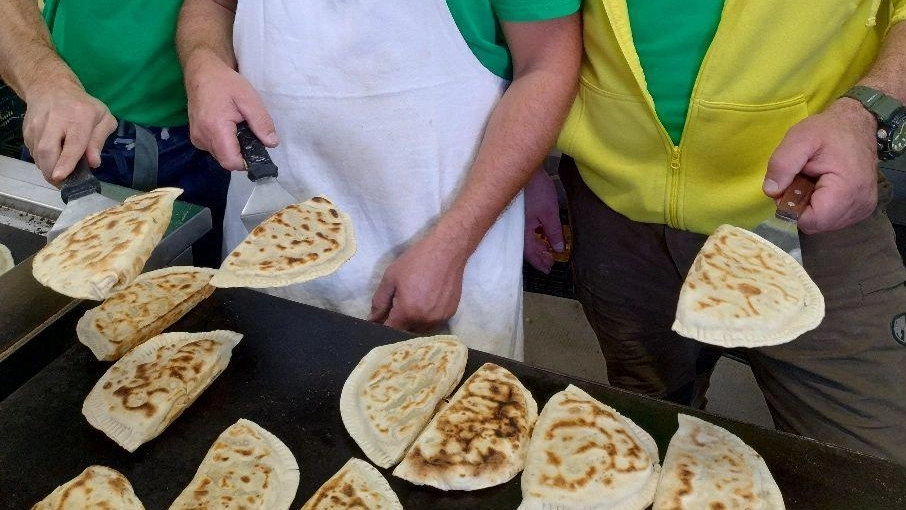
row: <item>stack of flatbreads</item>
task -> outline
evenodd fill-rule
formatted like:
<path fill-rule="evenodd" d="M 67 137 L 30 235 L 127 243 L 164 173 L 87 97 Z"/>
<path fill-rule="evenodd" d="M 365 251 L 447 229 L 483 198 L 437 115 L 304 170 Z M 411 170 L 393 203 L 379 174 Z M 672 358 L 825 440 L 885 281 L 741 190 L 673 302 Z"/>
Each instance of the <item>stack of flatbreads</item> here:
<path fill-rule="evenodd" d="M 521 482 L 523 500 L 519 510 L 544 509 L 591 509 L 618 508 L 622 510 L 645 509 L 652 503 L 660 472 L 658 449 L 653 438 L 633 422 L 571 384 L 564 390 L 552 396 L 541 412 L 532 437 Z"/>
<path fill-rule="evenodd" d="M 370 460 L 380 467 L 387 468 L 397 463 L 431 417 L 440 401 L 451 393 L 463 376 L 469 350 L 455 337 L 450 335 L 418 338 L 374 348 L 361 360 L 344 383 L 340 400 L 341 417 L 347 430 Z"/>
<path fill-rule="evenodd" d="M 727 347 L 753 347 L 775 345 L 793 340 L 803 333 L 817 327 L 824 317 L 824 300 L 821 292 L 802 267 L 790 255 L 766 240 L 746 230 L 722 224 L 708 239 L 696 257 L 681 290 L 673 330 L 680 334 L 706 343 Z"/>
<path fill-rule="evenodd" d="M 126 287 L 112 294 L 100 305 L 87 311 L 77 324 L 76 330 L 79 341 L 89 347 L 98 360 L 115 361 L 135 346 L 160 333 L 175 322 L 213 292 L 214 288 L 208 283 L 216 270 L 179 265 L 142 274 Z"/>
<path fill-rule="evenodd" d="M 501 367 L 487 362 L 464 382 L 451 399 L 432 419 L 406 453 L 401 463 L 394 470 L 392 474 L 418 485 L 428 485 L 444 490 L 475 490 L 501 484 L 511 479 L 523 469 L 531 433 L 537 417 L 537 405 L 529 392 L 513 374 Z"/>
<path fill-rule="evenodd" d="M 48 496 L 33 506 L 31 510 L 75 510 L 98 509 L 133 510 L 144 510 L 144 506 L 135 495 L 131 484 L 121 473 L 108 467 L 95 465 L 87 468 L 78 476 L 66 483 L 58 487 Z"/>
<path fill-rule="evenodd" d="M 273 510 L 286 510 L 291 505 L 297 491 L 300 478 L 298 465 L 292 453 L 280 439 L 252 421 L 241 419 L 221 433 L 202 461 L 193 479 L 171 505 L 170 510 L 229 508 L 251 508 Z"/>
<path fill-rule="evenodd" d="M 164 333 L 138 346 L 111 366 L 95 385 L 84 402 L 82 411 L 89 423 L 106 434 L 129 452 L 157 436 L 191 404 L 227 366 L 233 348 L 243 336 L 231 331 L 219 330 L 202 333 Z"/>
<path fill-rule="evenodd" d="M 278 287 L 306 281 L 332 273 L 353 256 L 356 248 L 351 219 L 324 197 L 315 197 L 305 202 L 288 206 L 273 214 L 252 230 L 245 240 L 227 256 L 211 283 L 216 287 L 250 287 L 255 288 Z"/>
<path fill-rule="evenodd" d="M 359 459 L 352 458 L 332 477 L 320 487 L 301 509 L 304 510 L 328 510 L 351 509 L 356 508 L 374 510 L 402 510 L 403 508 L 397 496 L 392 490 L 389 484 L 379 471 L 368 463 Z"/>
<path fill-rule="evenodd" d="M 38 281 L 60 293 L 78 299 L 104 300 L 112 292 L 124 288 L 141 272 L 152 251 L 161 239 L 169 224 L 175 199 L 183 192 L 177 188 L 162 188 L 128 198 L 123 204 L 85 217 L 66 230 L 36 254 L 33 263 L 33 275 Z"/>
<path fill-rule="evenodd" d="M 725 429 L 691 416 L 679 414 L 679 427 L 669 444 L 664 461 L 663 471 L 654 500 L 653 510 L 688 510 L 718 508 L 729 510 L 783 510 L 784 504 L 780 490 L 761 456 L 736 436 Z"/>
<path fill-rule="evenodd" d="M 0 275 L 7 271 L 13 268 L 15 264 L 14 260 L 10 251 L 4 244 L 0 244 Z"/>

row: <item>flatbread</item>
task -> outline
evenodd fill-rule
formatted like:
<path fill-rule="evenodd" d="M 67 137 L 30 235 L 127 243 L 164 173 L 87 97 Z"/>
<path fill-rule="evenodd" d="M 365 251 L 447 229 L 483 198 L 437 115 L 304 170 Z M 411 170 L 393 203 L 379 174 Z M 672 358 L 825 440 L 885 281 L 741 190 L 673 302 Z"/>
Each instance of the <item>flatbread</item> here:
<path fill-rule="evenodd" d="M 104 300 L 113 292 L 124 288 L 141 272 L 147 260 L 169 225 L 175 200 L 183 191 L 178 188 L 161 188 L 127 198 L 123 204 L 85 217 L 66 230 L 36 254 L 33 261 L 33 275 L 41 283 L 64 295 L 79 299 Z"/>
<path fill-rule="evenodd" d="M 188 509 L 241 508 L 268 510 L 287 510 L 295 497 L 300 480 L 299 467 L 289 448 L 277 437 L 252 421 L 240 418 L 235 424 L 227 428 L 217 439 L 207 453 L 193 479 L 170 506 L 171 510 Z"/>
<path fill-rule="evenodd" d="M 365 461 L 352 457 L 337 473 L 321 486 L 315 494 L 303 505 L 302 510 L 334 510 L 353 509 L 384 510 L 403 510 L 403 507 L 387 481 L 378 470 Z"/>
<path fill-rule="evenodd" d="M 341 416 L 346 429 L 370 460 L 380 467 L 387 468 L 398 462 L 432 416 L 439 402 L 451 393 L 463 376 L 469 349 L 454 336 L 440 335 L 417 338 L 374 348 L 356 366 L 344 384 L 340 399 Z"/>
<path fill-rule="evenodd" d="M 111 366 L 95 385 L 84 402 L 82 412 L 90 424 L 103 432 L 131 453 L 142 444 L 156 437 L 192 403 L 227 366 L 233 348 L 243 336 L 239 333 L 223 330 L 201 333 L 165 333 L 151 339 L 135 348 Z"/>
<path fill-rule="evenodd" d="M 11 269 L 15 266 L 15 262 L 9 249 L 4 245 L 0 242 L 0 275 Z"/>
<path fill-rule="evenodd" d="M 656 442 L 649 434 L 612 408 L 598 401 L 577 387 L 569 385 L 566 389 L 552 396 L 541 412 L 533 433 L 521 482 L 523 498 L 519 510 L 602 510 L 606 509 L 639 510 L 647 508 L 652 502 L 660 473 L 659 456 Z"/>
<path fill-rule="evenodd" d="M 76 330 L 79 341 L 89 347 L 98 360 L 115 361 L 135 346 L 160 333 L 179 319 L 215 290 L 209 283 L 215 269 L 186 266 L 175 266 L 141 274 L 125 288 L 112 294 L 100 305 L 87 311 L 77 323 Z"/>
<path fill-rule="evenodd" d="M 428 485 L 444 490 L 474 490 L 501 484 L 511 479 L 522 470 L 532 429 L 537 418 L 537 405 L 530 393 L 513 374 L 501 367 L 487 362 L 466 380 L 447 405 L 438 412 L 406 453 L 401 463 L 394 470 L 392 474 L 418 485 Z"/>
<path fill-rule="evenodd" d="M 323 197 L 314 197 L 306 202 L 290 205 L 278 211 L 258 225 L 226 258 L 211 283 L 217 287 L 248 287 L 257 288 L 278 287 L 306 281 L 332 273 L 354 255 L 356 248 L 351 218 Z"/>
<path fill-rule="evenodd" d="M 691 416 L 680 414 L 678 418 L 679 428 L 670 441 L 664 460 L 663 471 L 654 500 L 653 510 L 711 509 L 716 508 L 727 510 L 782 510 L 784 506 L 782 495 L 767 466 L 760 455 L 736 436 L 725 429 Z"/>
<path fill-rule="evenodd" d="M 824 317 L 824 299 L 819 289 L 800 264 L 787 253 L 752 232 L 729 225 L 721 225 L 708 239 L 696 257 L 681 289 L 673 330 L 682 335 L 702 342 L 725 347 L 754 347 L 774 345 L 788 342 L 819 325 Z"/>
<path fill-rule="evenodd" d="M 31 510 L 74 510 L 97 509 L 135 510 L 144 510 L 144 506 L 136 496 L 130 483 L 122 474 L 115 470 L 104 466 L 94 465 L 87 468 L 78 476 L 55 489 L 51 494 L 33 506 Z"/>

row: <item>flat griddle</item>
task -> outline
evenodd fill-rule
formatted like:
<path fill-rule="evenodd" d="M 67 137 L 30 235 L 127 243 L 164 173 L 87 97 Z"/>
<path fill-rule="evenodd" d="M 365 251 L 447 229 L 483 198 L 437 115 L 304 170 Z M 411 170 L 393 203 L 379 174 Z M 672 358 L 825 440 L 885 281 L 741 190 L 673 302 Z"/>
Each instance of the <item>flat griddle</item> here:
<path fill-rule="evenodd" d="M 292 509 L 297 509 L 352 456 L 367 459 L 343 428 L 338 407 L 342 385 L 356 363 L 374 346 L 409 338 L 407 333 L 244 289 L 220 289 L 167 331 L 235 330 L 244 334 L 224 372 L 163 434 L 130 454 L 88 424 L 81 414 L 82 401 L 110 364 L 96 361 L 85 346 L 76 344 L 0 404 L 0 508 L 27 508 L 93 463 L 119 469 L 131 482 L 147 509 L 166 509 L 191 479 L 216 436 L 240 418 L 252 420 L 279 437 L 292 451 L 301 467 L 301 482 Z M 635 421 L 656 439 L 662 456 L 677 426 L 676 413 L 683 412 L 704 418 L 737 434 L 763 456 L 782 490 L 788 509 L 906 508 L 906 467 L 815 441 L 722 418 L 475 351 L 470 351 L 465 377 L 489 360 L 507 368 L 532 392 L 540 407 L 555 393 L 574 383 Z M 381 470 L 407 509 L 515 509 L 521 500 L 519 476 L 504 485 L 476 491 L 444 491 L 412 485 Z M 40 334 L 73 339 L 77 313 L 70 313 Z"/>

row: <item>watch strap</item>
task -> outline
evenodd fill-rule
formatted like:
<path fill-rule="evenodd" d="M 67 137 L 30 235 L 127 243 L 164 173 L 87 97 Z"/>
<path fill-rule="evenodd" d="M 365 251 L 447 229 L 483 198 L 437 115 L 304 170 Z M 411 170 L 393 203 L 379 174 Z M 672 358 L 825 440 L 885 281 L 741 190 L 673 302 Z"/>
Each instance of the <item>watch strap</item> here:
<path fill-rule="evenodd" d="M 879 121 L 887 121 L 897 109 L 903 106 L 900 102 L 878 90 L 867 86 L 856 85 L 849 89 L 843 96 L 848 97 L 861 101 L 864 107 L 874 114 Z"/>

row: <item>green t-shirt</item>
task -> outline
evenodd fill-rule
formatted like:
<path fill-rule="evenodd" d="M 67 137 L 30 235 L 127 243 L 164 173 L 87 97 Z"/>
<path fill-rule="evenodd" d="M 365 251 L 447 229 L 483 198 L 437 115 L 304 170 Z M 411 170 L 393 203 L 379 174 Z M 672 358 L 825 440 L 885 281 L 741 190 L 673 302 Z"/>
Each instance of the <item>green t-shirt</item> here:
<path fill-rule="evenodd" d="M 186 97 L 174 42 L 176 20 L 183 0 L 161 0 L 154 3 L 152 8 L 145 2 L 98 0 L 46 0 L 44 15 L 57 50 L 77 75 L 89 93 L 107 104 L 114 116 L 140 124 L 160 127 L 187 124 Z M 448 7 L 463 36 L 481 63 L 498 76 L 509 79 L 511 75 L 511 59 L 497 18 L 514 22 L 536 21 L 569 15 L 579 10 L 579 0 L 449 0 Z"/>
<path fill-rule="evenodd" d="M 499 21 L 516 22 L 526 22 L 546 20 L 570 15 L 578 11 L 581 0 L 447 0 L 448 7 L 461 33 L 480 62 L 493 73 L 503 78 L 512 79 L 511 57 L 506 45 Z"/>
<path fill-rule="evenodd" d="M 115 117 L 148 126 L 169 127 L 185 125 L 188 121 L 185 91 L 174 42 L 176 21 L 183 0 L 158 0 L 152 3 L 127 1 L 93 0 L 46 0 L 44 15 L 57 50 L 82 82 L 87 92 L 104 102 Z"/>
<path fill-rule="evenodd" d="M 649 92 L 653 98 L 657 114 L 675 145 L 680 143 L 692 90 L 701 64 L 718 26 L 724 0 L 686 0 L 680 2 L 665 0 L 627 0 L 628 11 L 634 44 L 644 73 Z"/>

